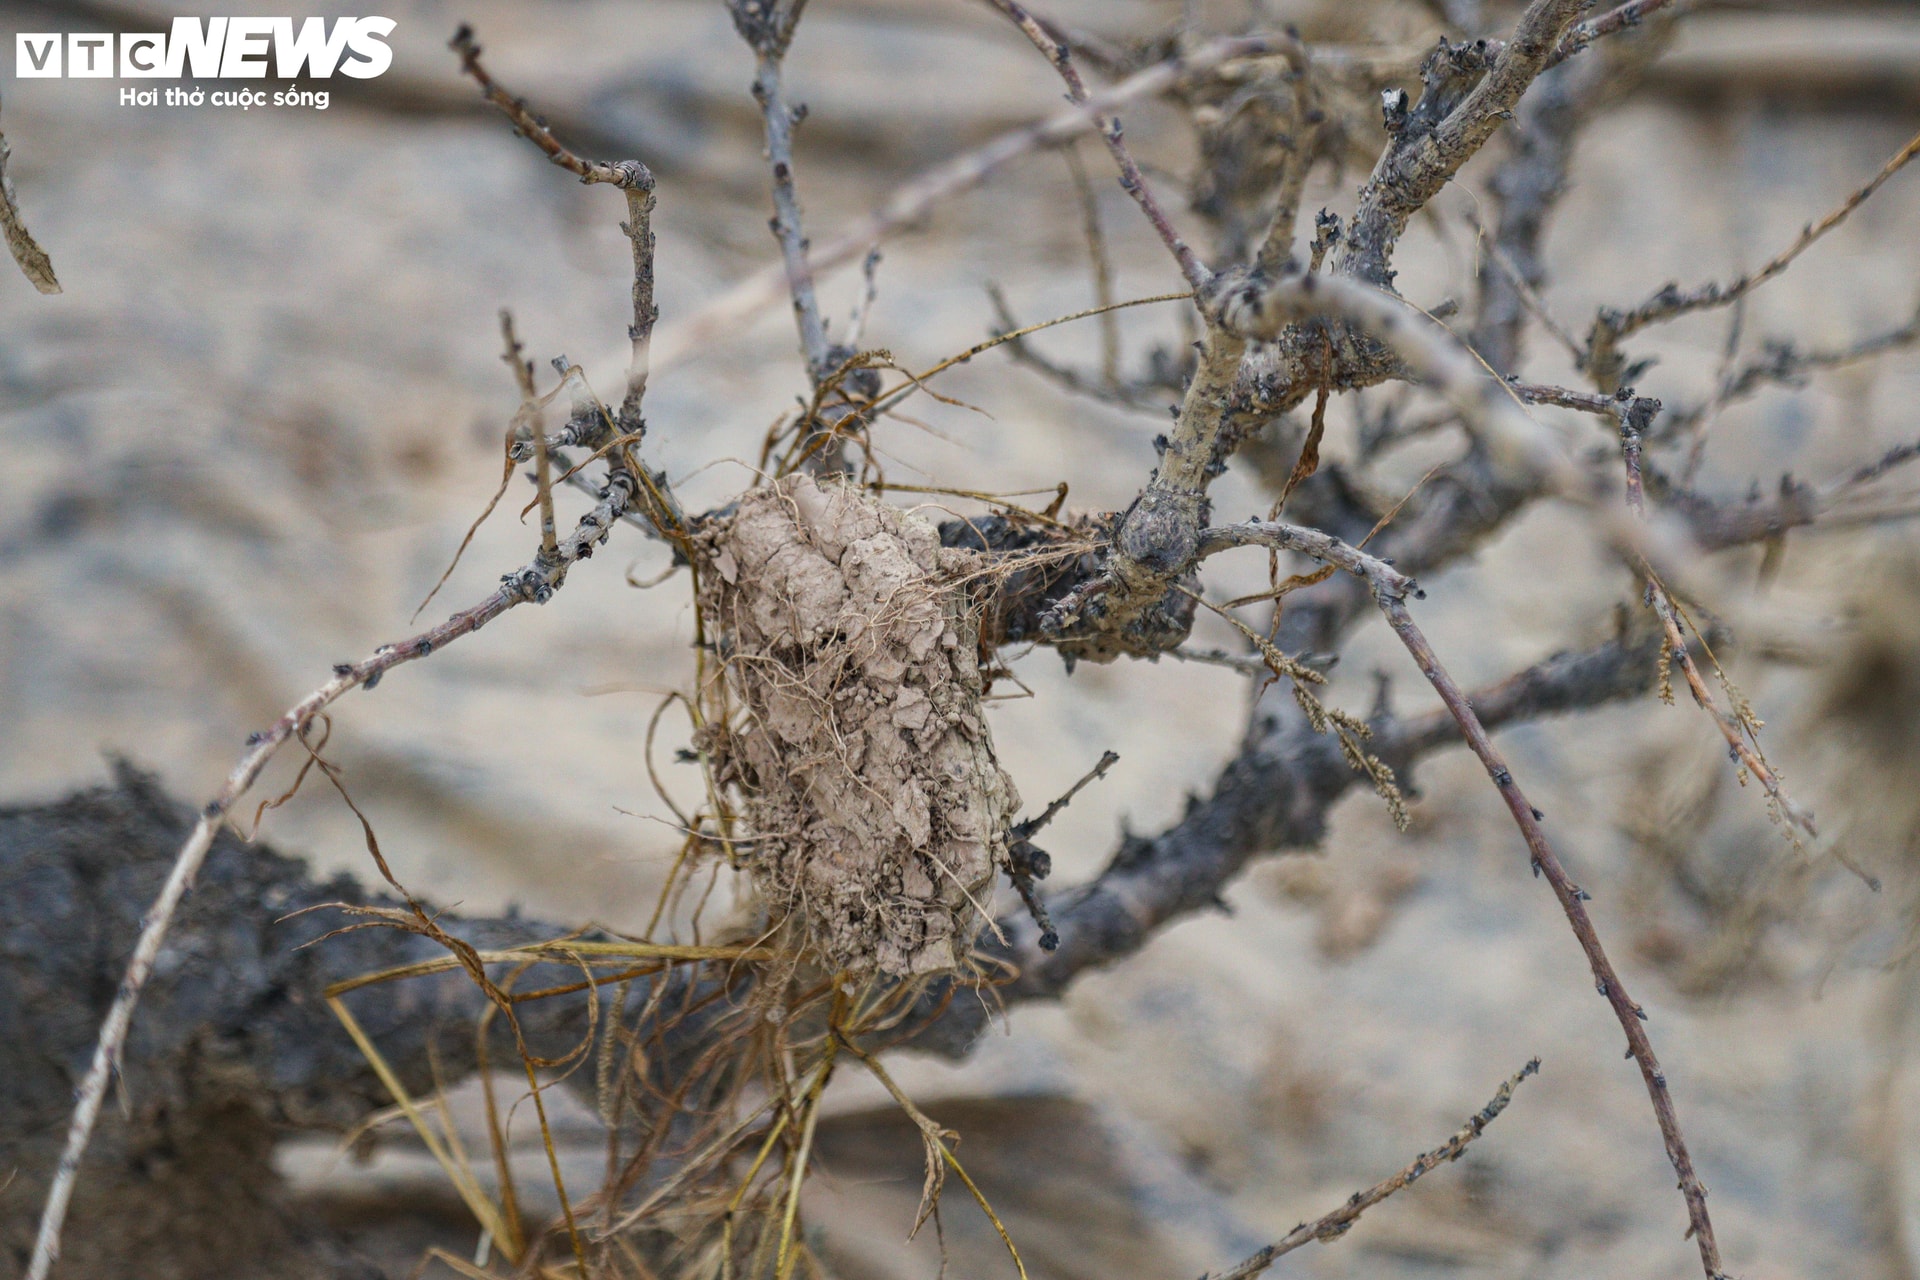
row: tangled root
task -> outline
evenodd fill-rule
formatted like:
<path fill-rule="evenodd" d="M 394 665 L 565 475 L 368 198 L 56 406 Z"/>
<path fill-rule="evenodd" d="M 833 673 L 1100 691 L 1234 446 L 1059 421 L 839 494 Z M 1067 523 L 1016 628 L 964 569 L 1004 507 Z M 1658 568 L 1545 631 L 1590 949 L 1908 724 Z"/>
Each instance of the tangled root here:
<path fill-rule="evenodd" d="M 933 526 L 853 485 L 795 475 L 751 492 L 701 536 L 700 609 L 724 665 L 725 690 L 738 709 L 709 723 L 717 775 L 744 798 L 750 873 L 775 916 L 795 920 L 827 965 L 852 972 L 907 976 L 949 971 L 962 964 L 997 868 L 1007 863 L 1007 828 L 1020 803 L 1012 781 L 999 767 L 982 707 L 978 617 L 965 583 L 980 561 L 970 552 L 942 547 Z"/>

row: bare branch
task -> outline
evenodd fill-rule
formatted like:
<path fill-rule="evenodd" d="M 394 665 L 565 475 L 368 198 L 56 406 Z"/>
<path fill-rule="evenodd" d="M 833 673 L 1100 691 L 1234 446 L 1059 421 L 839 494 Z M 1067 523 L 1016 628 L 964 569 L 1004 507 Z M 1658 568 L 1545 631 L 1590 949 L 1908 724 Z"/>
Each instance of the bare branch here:
<path fill-rule="evenodd" d="M 1555 49 L 1547 64 L 1551 68 L 1589 47 L 1594 40 L 1636 27 L 1650 17 L 1662 11 L 1689 7 L 1691 0 L 1628 0 L 1597 17 L 1575 24 Z"/>
<path fill-rule="evenodd" d="M 1519 828 L 1530 853 L 1534 871 L 1548 881 L 1589 964 L 1599 993 L 1608 1001 L 1627 1038 L 1629 1056 L 1639 1065 L 1687 1210 L 1691 1230 L 1707 1280 L 1722 1280 L 1723 1274 L 1717 1243 L 1706 1205 L 1706 1189 L 1695 1171 L 1678 1121 L 1667 1079 L 1645 1030 L 1646 1012 L 1630 997 L 1604 949 L 1585 906 L 1588 895 L 1572 882 L 1540 825 L 1542 815 L 1527 800 L 1469 700 L 1445 670 L 1400 598 L 1376 589 L 1376 599 L 1388 621 L 1461 728 L 1465 741 L 1486 768 Z"/>
<path fill-rule="evenodd" d="M 1197 291 L 1212 276 L 1171 223 L 1126 146 L 1119 117 L 1108 115 L 1096 118 L 1097 129 L 1120 171 L 1122 188 L 1135 200 L 1175 259 L 1183 275 Z M 1070 99 L 1081 106 L 1090 103 L 1090 97 L 1084 81 L 1072 64 L 1070 47 L 1015 0 L 989 0 L 994 6 L 1009 17 L 1052 64 L 1068 86 Z M 1297 48 L 1297 42 L 1282 37 L 1284 43 Z"/>
<path fill-rule="evenodd" d="M 914 224 L 942 202 L 987 180 L 1014 160 L 1035 150 L 1063 145 L 1096 130 L 1100 118 L 1127 104 L 1165 92 L 1186 78 L 1230 60 L 1270 52 L 1279 42 L 1269 36 L 1222 38 L 1137 73 L 1110 89 L 1090 94 L 1087 102 L 1004 134 L 924 171 L 896 189 L 871 213 L 807 255 L 811 272 L 817 277 L 838 266 L 857 261 L 881 241 Z M 786 275 L 778 265 L 748 276 L 685 320 L 664 331 L 653 352 L 656 364 L 671 365 L 730 333 L 786 293 Z"/>
<path fill-rule="evenodd" d="M 652 185 L 652 176 L 645 166 L 636 161 L 608 162 L 583 159 L 560 143 L 541 119 L 530 111 L 525 100 L 510 95 L 491 78 L 479 61 L 482 48 L 475 42 L 472 28 L 462 23 L 448 44 L 460 55 L 462 70 L 476 81 L 484 97 L 500 109 L 514 124 L 517 130 L 531 141 L 555 164 L 573 173 L 585 183 L 607 183 L 624 189 Z"/>
<path fill-rule="evenodd" d="M 1657 662 L 1665 643 L 1663 631 L 1643 613 L 1630 612 L 1623 604 L 1618 611 L 1618 630 L 1611 639 L 1589 648 L 1558 653 L 1503 680 L 1474 690 L 1468 698 L 1487 730 L 1643 696 L 1656 688 Z M 1415 759 L 1440 747 L 1464 741 L 1462 727 L 1445 708 L 1392 723 L 1378 733 L 1378 749 L 1388 760 Z M 1727 638 L 1715 635 L 1716 644 Z"/>
<path fill-rule="evenodd" d="M 782 64 L 805 6 L 805 0 L 790 0 L 784 11 L 776 0 L 729 0 L 729 10 L 737 31 L 756 53 L 756 72 L 751 91 L 762 112 L 775 213 L 770 225 L 780 250 L 810 380 L 818 387 L 836 362 L 831 355 L 824 322 L 816 294 L 793 172 L 793 129 L 805 116 L 805 109 L 790 106 L 783 95 Z"/>
<path fill-rule="evenodd" d="M 116 1068 L 139 996 L 152 971 L 172 920 L 226 817 L 280 747 L 301 734 L 320 712 L 354 688 L 372 688 L 393 667 L 424 657 L 475 631 L 520 603 L 545 603 L 564 582 L 569 568 L 604 542 L 635 493 L 631 476 L 615 471 L 600 502 L 583 517 L 551 558 L 543 552 L 521 569 L 503 576 L 500 588 L 478 604 L 456 613 L 435 627 L 396 644 L 383 645 L 362 661 L 335 666 L 333 678 L 298 701 L 264 731 L 256 734 L 218 793 L 203 807 L 200 818 L 178 853 L 160 896 L 150 910 L 117 995 L 102 1026 L 96 1052 L 81 1084 L 64 1151 L 45 1206 L 27 1280 L 44 1280 L 59 1254 L 60 1233 L 79 1167 Z"/>
<path fill-rule="evenodd" d="M 651 338 L 660 313 L 655 300 L 655 241 L 651 221 L 655 205 L 653 185 L 626 187 L 630 217 L 620 227 L 631 243 L 633 260 L 632 318 L 628 329 L 631 351 L 626 387 L 619 410 L 616 428 L 623 435 L 644 437 L 646 424 L 641 412 L 649 375 Z"/>
<path fill-rule="evenodd" d="M 1839 348 L 1802 350 L 1790 341 L 1772 340 L 1765 343 L 1762 356 L 1725 376 L 1711 398 L 1696 407 L 1669 412 L 1658 424 L 1660 437 L 1666 440 L 1681 431 L 1692 430 L 1694 435 L 1683 470 L 1683 478 L 1689 481 L 1698 470 L 1713 417 L 1725 406 L 1751 398 L 1771 386 L 1799 387 L 1805 385 L 1811 372 L 1839 368 L 1920 343 L 1920 307 L 1902 326 L 1864 337 Z"/>
<path fill-rule="evenodd" d="M 1208 512 L 1206 489 L 1218 472 L 1217 443 L 1233 394 L 1247 342 L 1237 335 L 1216 327 L 1210 330 L 1172 430 L 1166 435 L 1159 468 L 1118 524 L 1099 593 L 1106 597 L 1096 602 L 1092 585 L 1061 601 L 1045 624 L 1050 634 L 1061 635 L 1083 618 L 1102 632 L 1125 636 L 1140 616 L 1162 599 L 1175 580 L 1192 565 Z"/>
<path fill-rule="evenodd" d="M 1873 178 L 1817 222 L 1809 223 L 1788 247 L 1756 271 L 1742 275 L 1725 285 L 1711 282 L 1684 293 L 1670 283 L 1641 304 L 1625 312 L 1608 308 L 1600 310 L 1589 334 L 1585 368 L 1603 389 L 1610 389 L 1619 379 L 1625 361 L 1617 349 L 1620 341 L 1646 327 L 1706 309 L 1730 305 L 1786 271 L 1800 255 L 1845 220 L 1895 174 L 1920 153 L 1920 134 L 1916 134 L 1890 159 Z"/>
<path fill-rule="evenodd" d="M 1236 547 L 1256 545 L 1303 554 L 1362 578 L 1376 591 L 1386 591 L 1397 598 L 1409 595 L 1424 599 L 1424 593 L 1415 580 L 1401 573 L 1388 564 L 1321 531 L 1273 521 L 1251 520 L 1240 524 L 1210 529 L 1200 539 L 1196 555 L 1203 557 Z"/>
<path fill-rule="evenodd" d="M 1184 410 L 1217 398 L 1219 377 L 1209 366 L 1240 354 L 1220 341 L 1225 334 L 1269 337 L 1302 320 L 1334 316 L 1365 327 L 1451 400 L 1544 485 L 1575 497 L 1588 488 L 1585 479 L 1559 449 L 1521 410 L 1509 388 L 1483 375 L 1455 347 L 1408 323 L 1404 306 L 1379 290 L 1307 276 L 1271 281 L 1255 273 L 1211 291 L 1209 342 L 1193 387 Z M 1220 536 L 1218 546 L 1255 541 L 1305 552 L 1365 578 L 1378 607 L 1419 665 L 1496 783 L 1528 845 L 1536 871 L 1547 878 L 1594 973 L 1598 988 L 1618 1017 L 1647 1085 L 1653 1108 L 1676 1170 L 1708 1280 L 1720 1277 L 1719 1256 L 1705 1208 L 1705 1192 L 1692 1168 L 1665 1080 L 1641 1022 L 1645 1014 L 1628 996 L 1583 907 L 1586 896 L 1570 879 L 1470 702 L 1446 672 L 1403 604 L 1416 585 L 1395 570 L 1326 536 L 1268 522 L 1250 522 Z M 1181 546 L 1182 497 L 1197 510 L 1200 500 L 1182 488 L 1162 487 L 1160 542 L 1128 548 L 1125 534 L 1169 470 L 1179 475 L 1192 471 L 1189 458 L 1175 458 L 1171 456 L 1117 532 L 1108 571 L 1112 584 L 1137 598 L 1143 586 L 1183 571 L 1209 542 L 1196 532 Z M 1095 950 L 1112 950 L 1114 940 L 1145 935 L 1138 896 L 1120 905 L 1120 932 L 1099 934 Z M 1172 904 L 1190 900 L 1195 886 L 1186 882 L 1157 897 Z M 1073 954 L 1074 941 L 1066 932 L 1062 907 L 1062 945 L 1047 969 Z M 1124 848 L 1115 868 L 1134 869 L 1138 862 Z M 1158 577 L 1136 581 L 1125 575 L 1137 566 Z M 1638 446 L 1636 434 L 1626 441 L 1630 463 Z M 1161 552 L 1162 560 L 1143 560 L 1140 551 Z M 1205 428 L 1203 409 L 1195 413 L 1196 425 Z"/>
<path fill-rule="evenodd" d="M 1209 1274 L 1201 1280 L 1247 1280 L 1266 1271 L 1279 1258 L 1313 1241 L 1331 1242 L 1342 1237 L 1365 1212 L 1444 1163 L 1456 1162 L 1470 1145 L 1506 1109 L 1519 1085 L 1539 1070 L 1541 1060 L 1533 1058 L 1505 1082 L 1486 1106 L 1467 1119 L 1466 1124 L 1442 1145 L 1419 1156 L 1404 1169 L 1363 1192 L 1357 1192 L 1342 1205 L 1313 1222 L 1300 1225 L 1276 1243 L 1267 1246 L 1227 1271 Z"/>
<path fill-rule="evenodd" d="M 1390 140 L 1364 189 L 1335 264 L 1335 271 L 1389 288 L 1394 276 L 1389 264 L 1396 244 L 1413 214 L 1426 205 L 1488 140 L 1541 71 L 1568 27 L 1592 0 L 1533 0 L 1516 24 L 1512 36 L 1495 56 L 1485 42 L 1454 45 L 1443 38 L 1420 70 L 1425 89 L 1420 104 L 1411 107 L 1403 91 L 1388 91 L 1386 119 Z"/>
<path fill-rule="evenodd" d="M 460 55 L 462 70 L 478 83 L 483 97 L 500 109 L 523 137 L 527 137 L 555 164 L 578 176 L 583 183 L 605 183 L 619 188 L 627 198 L 628 220 L 621 227 L 632 243 L 634 268 L 632 292 L 633 318 L 628 330 L 632 348 L 625 394 L 621 403 L 617 427 L 622 435 L 640 435 L 644 430 L 641 407 L 648 375 L 648 353 L 658 313 L 654 300 L 654 240 L 650 222 L 655 205 L 655 178 L 647 166 L 637 160 L 610 162 L 586 160 L 562 145 L 540 118 L 531 112 L 525 100 L 507 93 L 488 73 L 479 60 L 482 51 L 470 26 L 461 24 L 449 44 Z"/>
<path fill-rule="evenodd" d="M 221 822 L 282 744 L 303 732 L 317 714 L 353 688 L 373 688 L 391 667 L 426 656 L 524 602 L 545 603 L 563 583 L 571 564 L 590 557 L 652 479 L 616 461 L 596 502 L 564 540 L 554 540 L 543 477 L 543 546 L 526 567 L 503 577 L 501 588 L 484 601 L 401 643 L 381 647 L 364 661 L 336 666 L 334 678 L 288 709 L 269 729 L 252 737 L 250 746 L 177 854 L 172 871 L 145 923 L 117 997 L 102 1027 L 94 1058 L 82 1083 L 64 1151 L 47 1198 L 28 1278 L 43 1280 L 58 1255 L 60 1232 L 77 1174 L 128 1031 L 134 1009 L 179 903 L 189 888 Z M 648 221 L 653 202 L 653 177 L 638 161 L 611 163 L 584 160 L 562 146 L 526 106 L 497 86 L 479 62 L 480 50 L 469 27 L 461 26 L 450 43 L 481 90 L 550 160 L 588 182 L 616 185 L 628 195 L 636 262 L 634 343 L 627 399 L 636 417 L 645 376 L 645 346 L 652 324 L 652 242 Z M 529 399 L 525 370 L 509 332 L 510 357 L 523 381 L 523 408 Z M 540 462 L 546 462 L 545 439 L 536 420 L 532 425 Z M 664 500 L 657 491 L 649 495 L 655 508 Z"/>

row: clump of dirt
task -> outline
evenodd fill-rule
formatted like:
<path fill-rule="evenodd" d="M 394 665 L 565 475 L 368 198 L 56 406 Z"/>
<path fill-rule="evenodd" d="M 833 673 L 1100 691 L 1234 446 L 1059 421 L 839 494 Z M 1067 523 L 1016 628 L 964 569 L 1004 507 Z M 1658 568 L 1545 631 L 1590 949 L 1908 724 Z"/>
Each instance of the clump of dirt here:
<path fill-rule="evenodd" d="M 975 553 L 942 547 L 934 526 L 854 485 L 796 474 L 751 492 L 701 536 L 701 608 L 736 708 L 710 731 L 717 776 L 744 796 L 750 871 L 774 914 L 794 920 L 827 965 L 852 972 L 910 976 L 958 968 L 982 919 L 995 870 L 1007 864 L 1007 828 L 1020 803 L 1013 782 L 999 766 L 982 706 L 978 613 L 966 585 L 985 565 Z"/>

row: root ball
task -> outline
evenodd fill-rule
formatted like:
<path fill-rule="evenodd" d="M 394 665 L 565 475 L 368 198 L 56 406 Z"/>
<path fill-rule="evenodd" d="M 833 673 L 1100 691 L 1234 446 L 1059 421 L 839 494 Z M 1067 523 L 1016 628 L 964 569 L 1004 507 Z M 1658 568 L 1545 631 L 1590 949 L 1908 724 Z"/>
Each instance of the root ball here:
<path fill-rule="evenodd" d="M 977 613 L 965 584 L 982 562 L 971 552 L 943 548 L 932 525 L 854 485 L 794 475 L 751 492 L 702 535 L 700 606 L 722 663 L 730 715 L 712 718 L 716 773 L 745 799 L 746 861 L 773 914 L 794 918 L 824 962 L 835 969 L 907 977 L 959 967 L 986 905 L 995 871 L 1006 864 L 1006 832 L 1020 801 L 997 759 L 981 703 Z"/>

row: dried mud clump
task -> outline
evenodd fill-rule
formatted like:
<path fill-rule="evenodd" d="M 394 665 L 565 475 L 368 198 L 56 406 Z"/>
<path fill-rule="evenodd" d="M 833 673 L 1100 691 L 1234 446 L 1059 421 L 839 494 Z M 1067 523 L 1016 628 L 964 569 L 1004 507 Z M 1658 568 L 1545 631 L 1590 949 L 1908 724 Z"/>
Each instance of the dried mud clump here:
<path fill-rule="evenodd" d="M 950 971 L 963 961 L 997 868 L 1005 866 L 1007 826 L 1020 801 L 997 761 L 981 703 L 977 616 L 964 582 L 983 562 L 972 553 L 943 547 L 932 525 L 854 486 L 801 475 L 753 491 L 702 536 L 701 610 L 720 659 L 733 712 L 713 734 L 717 775 L 745 798 L 747 863 L 772 912 L 795 920 L 826 963 L 838 969 L 906 976 Z"/>

